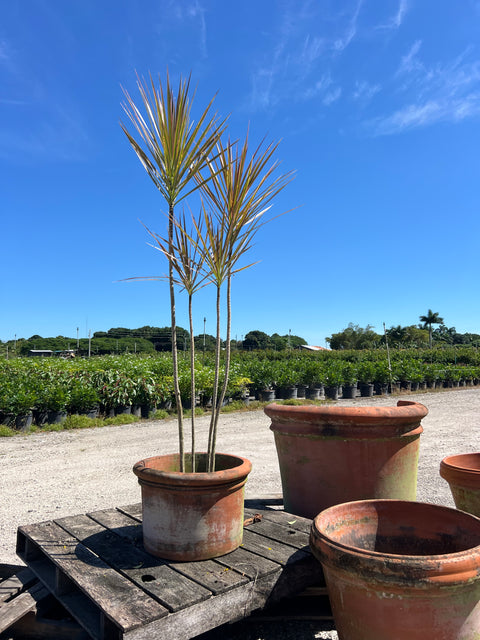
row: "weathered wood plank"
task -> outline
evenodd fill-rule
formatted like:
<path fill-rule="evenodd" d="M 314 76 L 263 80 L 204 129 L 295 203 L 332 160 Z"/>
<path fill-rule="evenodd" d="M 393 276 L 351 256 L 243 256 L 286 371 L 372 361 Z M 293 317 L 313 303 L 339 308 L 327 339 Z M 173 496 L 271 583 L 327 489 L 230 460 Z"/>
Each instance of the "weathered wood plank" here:
<path fill-rule="evenodd" d="M 127 577 L 138 586 L 152 596 L 171 611 L 176 611 L 211 597 L 212 591 L 194 582 L 171 568 L 163 561 L 135 547 L 127 540 L 120 537 L 85 515 L 68 517 L 56 520 L 59 525 L 97 555 L 104 561 Z"/>
<path fill-rule="evenodd" d="M 190 562 L 180 563 L 170 562 L 169 566 L 175 569 L 183 575 L 200 584 L 206 587 L 215 595 L 222 593 L 231 589 L 240 587 L 249 581 L 247 577 L 213 560 L 207 560 L 199 562 Z"/>
<path fill-rule="evenodd" d="M 207 602 L 199 603 L 187 609 L 172 614 L 161 620 L 154 622 L 146 628 L 135 630 L 131 633 L 125 635 L 125 640 L 151 640 L 155 638 L 169 640 L 187 640 L 226 623 L 241 619 L 249 615 L 253 610 L 263 607 L 278 579 L 281 569 L 276 572 L 250 583 L 244 587 L 223 593 Z"/>
<path fill-rule="evenodd" d="M 16 594 L 32 585 L 37 579 L 33 572 L 29 569 L 25 567 L 16 574 L 0 582 L 0 603 L 4 602 Z"/>
<path fill-rule="evenodd" d="M 309 549 L 309 535 L 290 526 L 282 524 L 269 520 L 265 514 L 262 514 L 262 520 L 250 524 L 245 528 L 255 533 L 299 549 Z M 247 512 L 247 515 L 251 513 L 253 517 L 254 512 Z"/>
<path fill-rule="evenodd" d="M 25 615 L 36 607 L 37 602 L 48 596 L 49 592 L 42 584 L 37 582 L 26 591 L 18 595 L 8 602 L 3 604 L 0 608 L 0 633 L 4 631 Z"/>
<path fill-rule="evenodd" d="M 142 525 L 139 521 L 116 509 L 106 509 L 87 513 L 90 518 L 94 520 L 120 537 L 128 540 L 136 546 L 143 547 L 143 540 Z"/>
<path fill-rule="evenodd" d="M 238 572 L 254 580 L 278 571 L 279 569 L 279 563 L 275 562 L 251 552 L 242 546 L 232 552 L 216 559 L 217 562 Z"/>
<path fill-rule="evenodd" d="M 35 525 L 29 525 L 20 528 L 21 533 L 38 545 L 47 560 L 51 561 L 56 567 L 71 582 L 71 592 L 75 595 L 76 587 L 85 593 L 98 609 L 115 622 L 116 626 L 124 632 L 143 625 L 167 614 L 168 610 L 151 598 L 146 593 L 120 574 L 64 530 L 53 522 L 48 522 Z M 77 611 L 69 610 L 82 623 Z M 62 597 L 63 603 L 68 593 L 54 594 Z M 31 563 L 32 568 L 35 572 L 35 564 Z"/>
<path fill-rule="evenodd" d="M 290 546 L 279 542 L 258 534 L 246 527 L 244 531 L 243 544 L 244 548 L 251 552 L 278 563 L 282 565 L 297 561 L 303 557 L 309 557 L 310 554 L 299 549 L 296 550 Z"/>
<path fill-rule="evenodd" d="M 118 508 L 118 510 L 142 522 L 142 503 L 135 503 L 137 504 L 123 506 Z"/>
<path fill-rule="evenodd" d="M 299 516 L 287 513 L 282 510 L 265 509 L 267 510 L 262 511 L 263 519 L 274 522 L 277 524 L 300 531 L 309 535 L 311 527 L 312 520 Z M 245 512 L 253 516 L 254 510 L 250 509 L 245 509 Z"/>
<path fill-rule="evenodd" d="M 237 573 L 233 571 L 226 571 L 226 568 L 234 569 L 228 565 L 221 565 L 214 561 L 179 563 L 164 561 L 168 566 L 202 586 L 210 590 L 214 595 L 232 588 L 235 588 L 247 582 L 243 573 Z M 127 539 L 133 543 L 142 546 L 141 539 L 141 526 L 137 522 L 138 530 L 131 525 L 132 519 L 122 512 L 115 510 L 105 510 L 89 513 L 88 515 L 116 534 Z"/>

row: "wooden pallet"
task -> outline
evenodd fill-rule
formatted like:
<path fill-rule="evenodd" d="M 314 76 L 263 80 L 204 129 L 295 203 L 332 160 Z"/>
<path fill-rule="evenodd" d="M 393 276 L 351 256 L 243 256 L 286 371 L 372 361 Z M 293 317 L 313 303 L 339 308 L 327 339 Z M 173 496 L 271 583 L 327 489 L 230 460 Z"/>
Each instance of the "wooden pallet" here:
<path fill-rule="evenodd" d="M 310 552 L 308 542 L 311 521 L 274 508 L 269 504 L 258 502 L 246 502 L 245 518 L 250 522 L 245 528 L 243 545 L 233 552 L 218 559 L 192 563 L 181 563 L 160 560 L 143 551 L 141 528 L 141 505 L 135 505 L 90 513 L 22 527 L 18 529 L 17 552 L 46 587 L 95 640 L 150 640 L 163 638 L 183 640 L 191 638 L 223 624 L 244 618 L 253 611 L 262 609 L 301 592 L 311 585 L 324 586 L 321 568 Z"/>
<path fill-rule="evenodd" d="M 49 594 L 48 590 L 40 583 L 33 572 L 29 568 L 18 569 L 18 572 L 12 575 L 7 575 L 0 582 L 0 633 L 9 628 L 28 613 L 36 608 L 38 602 L 47 597 Z"/>

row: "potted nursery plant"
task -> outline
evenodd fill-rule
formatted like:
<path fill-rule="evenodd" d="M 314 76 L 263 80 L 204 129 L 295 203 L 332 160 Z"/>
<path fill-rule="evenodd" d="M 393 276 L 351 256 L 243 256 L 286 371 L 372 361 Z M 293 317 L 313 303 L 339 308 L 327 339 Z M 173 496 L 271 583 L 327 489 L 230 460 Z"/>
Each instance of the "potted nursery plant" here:
<path fill-rule="evenodd" d="M 343 391 L 342 396 L 345 399 L 354 399 L 357 393 L 358 375 L 357 368 L 355 364 L 351 362 L 344 362 L 342 368 L 342 375 L 343 383 L 342 387 Z"/>
<path fill-rule="evenodd" d="M 197 560 L 222 555 L 241 545 L 243 530 L 243 488 L 252 463 L 240 457 L 217 453 L 216 445 L 219 415 L 229 382 L 231 314 L 231 276 L 248 267 L 239 264 L 264 220 L 264 215 L 272 200 L 290 179 L 289 175 L 273 176 L 277 163 L 269 165 L 278 145 L 271 144 L 263 151 L 260 146 L 250 155 L 248 135 L 243 144 L 224 144 L 221 139 L 226 125 L 210 112 L 211 102 L 195 123 L 190 119 L 189 81 L 180 80 L 178 90 L 175 95 L 167 73 L 166 87 L 156 87 L 152 78 L 148 84 L 137 79 L 145 116 L 126 92 L 125 111 L 137 135 L 137 139 L 122 125 L 131 145 L 168 206 L 168 230 L 166 236 L 147 230 L 153 240 L 153 246 L 167 258 L 170 299 L 173 374 L 179 438 L 179 452 L 174 455 L 156 456 L 139 462 L 133 467 L 142 489 L 144 547 L 155 556 L 179 560 Z M 192 300 L 198 290 L 209 283 L 216 289 L 216 346 L 211 418 L 206 452 L 197 452 L 195 437 L 195 356 Z M 177 352 L 175 286 L 182 287 L 188 298 L 190 348 L 191 448 L 186 454 Z M 201 190 L 202 200 L 199 215 L 190 217 L 176 212 L 177 204 L 194 190 Z M 227 332 L 223 362 L 221 358 L 220 326 L 222 293 L 226 288 L 226 322 Z"/>
<path fill-rule="evenodd" d="M 37 389 L 35 406 L 36 410 L 36 421 L 39 425 L 47 423 L 52 424 L 58 424 L 64 421 L 67 416 L 67 407 L 69 403 L 69 391 L 65 380 L 58 376 L 53 376 L 48 379 L 42 380 Z"/>
<path fill-rule="evenodd" d="M 360 386 L 360 393 L 362 397 L 372 397 L 374 389 L 375 370 L 375 366 L 373 362 L 369 360 L 362 360 L 358 365 L 358 375 Z"/>
<path fill-rule="evenodd" d="M 77 414 L 81 414 L 91 418 L 96 418 L 98 414 L 99 403 L 100 399 L 98 393 L 94 387 L 85 380 L 73 379 L 70 385 L 69 392 L 69 400 L 68 409 L 70 413 Z"/>

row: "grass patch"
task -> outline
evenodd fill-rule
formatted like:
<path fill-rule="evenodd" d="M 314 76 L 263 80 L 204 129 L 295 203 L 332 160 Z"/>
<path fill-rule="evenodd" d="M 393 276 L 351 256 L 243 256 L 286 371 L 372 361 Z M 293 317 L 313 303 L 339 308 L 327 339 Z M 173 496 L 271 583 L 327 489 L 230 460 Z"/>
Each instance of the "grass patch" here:
<path fill-rule="evenodd" d="M 195 416 L 201 416 L 205 415 L 206 411 L 201 407 L 196 407 L 195 410 Z M 187 418 L 191 416 L 191 409 L 184 409 L 183 413 L 184 417 L 186 417 Z M 177 416 L 175 411 L 173 415 Z"/>
<path fill-rule="evenodd" d="M 103 420 L 100 426 L 115 425 L 121 425 L 134 423 L 140 421 L 140 418 L 134 415 L 130 414 L 118 414 L 120 415 Z"/>
<path fill-rule="evenodd" d="M 290 406 L 315 405 L 319 406 L 323 405 L 328 404 L 328 401 L 324 400 L 297 399 L 288 399 L 284 400 L 277 400 L 275 401 L 277 404 Z"/>
<path fill-rule="evenodd" d="M 172 417 L 170 413 L 167 410 L 163 409 L 159 409 L 151 414 L 148 419 L 151 420 L 151 419 L 156 420 L 161 420 L 166 419 Z"/>
<path fill-rule="evenodd" d="M 17 432 L 13 429 L 5 425 L 0 425 L 0 437 L 11 437 L 17 434 L 19 432 Z"/>

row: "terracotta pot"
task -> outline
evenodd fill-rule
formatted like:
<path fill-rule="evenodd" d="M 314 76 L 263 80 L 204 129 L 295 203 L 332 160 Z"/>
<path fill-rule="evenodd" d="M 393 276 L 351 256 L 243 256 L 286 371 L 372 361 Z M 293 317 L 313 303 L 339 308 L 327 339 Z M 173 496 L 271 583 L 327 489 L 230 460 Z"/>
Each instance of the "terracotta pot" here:
<path fill-rule="evenodd" d="M 443 459 L 440 465 L 440 475 L 448 482 L 457 508 L 480 517 L 480 453 L 469 453 L 450 456 Z"/>
<path fill-rule="evenodd" d="M 285 510 L 311 519 L 326 507 L 352 500 L 380 498 L 393 498 L 413 501 L 416 495 L 417 470 L 420 436 L 423 430 L 420 421 L 429 411 L 419 403 L 399 401 L 396 407 L 291 406 L 272 404 L 265 407 L 264 411 L 272 419 L 271 428 L 274 433 L 281 475 Z"/>
<path fill-rule="evenodd" d="M 339 640 L 478 640 L 480 632 L 480 518 L 443 506 L 392 500 L 353 502 L 335 506 L 318 515 L 312 525 L 310 543 L 313 552 L 322 564 Z"/>
<path fill-rule="evenodd" d="M 243 529 L 244 486 L 252 464 L 245 458 L 224 454 L 216 454 L 216 472 L 205 472 L 207 454 L 200 453 L 196 455 L 198 473 L 179 472 L 179 455 L 175 454 L 153 457 L 138 462 L 133 469 L 142 488 L 143 530 L 144 547 L 150 553 L 158 557 L 179 561 L 203 560 L 223 555 L 237 548 L 242 543 Z M 190 456 L 186 456 L 187 464 L 191 466 Z"/>

